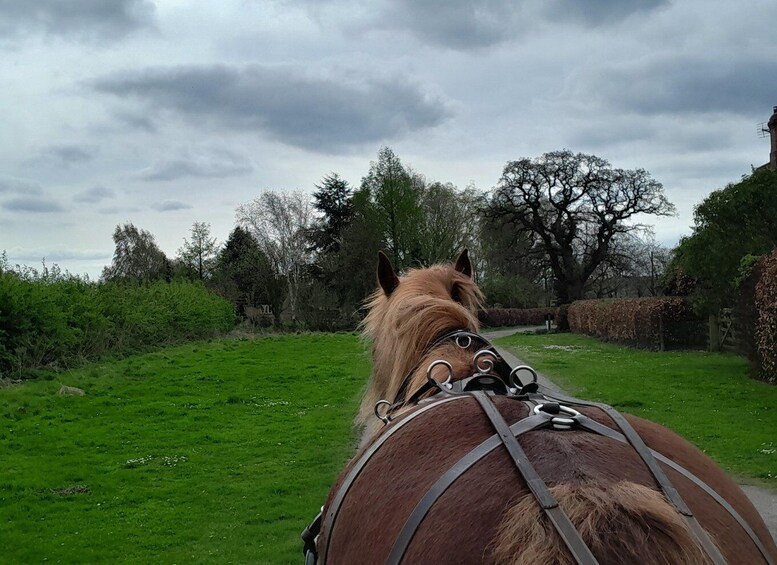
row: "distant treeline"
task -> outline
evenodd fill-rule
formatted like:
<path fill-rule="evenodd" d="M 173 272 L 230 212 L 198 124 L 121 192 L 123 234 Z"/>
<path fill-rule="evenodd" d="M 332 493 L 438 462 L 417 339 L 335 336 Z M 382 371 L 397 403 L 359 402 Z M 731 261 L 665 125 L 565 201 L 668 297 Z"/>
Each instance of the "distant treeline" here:
<path fill-rule="evenodd" d="M 168 258 L 156 244 L 152 234 L 129 223 L 117 226 L 113 236 L 116 249 L 111 265 L 102 272 L 104 281 L 198 280 L 233 304 L 236 315 L 256 324 L 329 331 L 355 328 L 361 318 L 363 301 L 375 288 L 376 253 L 383 249 L 400 271 L 450 261 L 466 247 L 474 260 L 477 279 L 491 307 L 514 308 L 544 307 L 585 297 L 660 294 L 659 281 L 669 257 L 668 250 L 653 242 L 644 225 L 628 222 L 632 215 L 665 215 L 672 211 L 661 186 L 644 171 L 615 169 L 598 157 L 563 151 L 507 163 L 498 187 L 489 193 L 432 180 L 406 164 L 388 147 L 383 147 L 357 186 L 353 186 L 334 172 L 324 176 L 312 194 L 300 191 L 267 190 L 251 201 L 236 207 L 236 225 L 223 244 L 215 240 L 207 223 L 197 221 L 175 257 Z"/>
<path fill-rule="evenodd" d="M 61 272 L 55 267 L 38 270 L 27 268 L 12 269 L 0 257 L 0 378 L 21 378 L 33 376 L 41 369 L 62 369 L 112 354 L 127 354 L 155 346 L 218 335 L 230 330 L 234 324 L 233 307 L 228 301 L 208 291 L 202 283 L 184 280 L 150 282 L 146 284 L 110 282 L 93 283 Z"/>

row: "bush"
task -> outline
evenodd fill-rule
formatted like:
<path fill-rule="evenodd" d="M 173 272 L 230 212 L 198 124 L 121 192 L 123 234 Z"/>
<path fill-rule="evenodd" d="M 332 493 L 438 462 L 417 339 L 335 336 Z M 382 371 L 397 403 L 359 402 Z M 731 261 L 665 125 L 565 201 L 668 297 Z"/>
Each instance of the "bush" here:
<path fill-rule="evenodd" d="M 706 342 L 706 323 L 695 314 L 691 304 L 687 299 L 676 297 L 648 297 L 629 299 L 584 300 L 573 302 L 568 309 L 568 320 L 571 331 L 588 335 L 610 341 L 646 349 L 658 350 L 693 347 L 703 347 Z"/>
<path fill-rule="evenodd" d="M 755 304 L 758 311 L 758 317 L 755 332 L 755 357 L 757 365 L 757 377 L 771 383 L 777 383 L 777 249 L 770 254 L 764 257 L 760 265 L 761 276 L 756 285 L 755 294 Z"/>
<path fill-rule="evenodd" d="M 557 313 L 557 308 L 553 307 L 545 308 L 532 308 L 520 309 L 516 308 L 496 309 L 484 309 L 479 312 L 479 321 L 485 326 L 496 327 L 531 325 L 544 325 L 546 316 L 550 315 L 552 319 L 556 319 Z"/>
<path fill-rule="evenodd" d="M 525 309 L 532 308 L 543 303 L 544 294 L 542 288 L 520 275 L 508 276 L 493 274 L 477 282 L 487 299 L 487 305 L 494 308 Z"/>
<path fill-rule="evenodd" d="M 0 376 L 30 374 L 40 368 L 64 368 L 110 353 L 127 353 L 151 346 L 213 336 L 227 332 L 234 324 L 233 308 L 229 302 L 208 292 L 202 284 L 185 281 L 167 282 L 159 281 L 145 285 L 135 285 L 112 283 L 94 283 L 46 267 L 40 272 L 33 269 L 8 270 L 6 265 L 0 265 Z"/>

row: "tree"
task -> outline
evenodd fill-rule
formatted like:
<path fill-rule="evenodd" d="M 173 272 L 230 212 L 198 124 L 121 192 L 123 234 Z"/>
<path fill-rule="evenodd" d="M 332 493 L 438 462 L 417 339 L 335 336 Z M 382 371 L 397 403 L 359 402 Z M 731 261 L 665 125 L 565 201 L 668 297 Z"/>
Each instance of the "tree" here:
<path fill-rule="evenodd" d="M 663 289 L 662 281 L 670 263 L 672 258 L 672 250 L 656 242 L 654 238 L 652 236 L 636 241 L 631 254 L 634 261 L 634 274 L 646 280 L 646 289 L 649 296 L 656 296 L 660 295 Z"/>
<path fill-rule="evenodd" d="M 427 185 L 424 181 L 419 200 L 422 218 L 417 230 L 418 238 L 415 253 L 419 262 L 425 266 L 454 260 L 463 249 L 467 248 L 473 251 L 477 241 L 478 219 L 476 208 L 476 197 L 473 189 L 459 191 L 452 183 L 433 182 Z"/>
<path fill-rule="evenodd" d="M 731 304 L 742 261 L 748 255 L 756 256 L 768 253 L 777 246 L 777 171 L 759 170 L 739 181 L 713 192 L 695 208 L 693 234 L 680 240 L 670 267 L 673 277 L 689 276 L 698 282 L 697 292 L 709 310 L 714 311 L 722 306 Z"/>
<path fill-rule="evenodd" d="M 127 223 L 122 226 L 117 225 L 113 235 L 113 240 L 116 247 L 111 265 L 104 268 L 102 275 L 103 279 L 112 281 L 121 280 L 132 280 L 140 282 L 145 282 L 161 278 L 169 278 L 171 274 L 171 263 L 157 245 L 153 236 L 150 232 L 138 228 L 131 223 Z"/>
<path fill-rule="evenodd" d="M 545 257 L 552 272 L 557 303 L 566 304 L 582 297 L 588 279 L 607 257 L 614 239 L 621 234 L 643 232 L 646 225 L 629 222 L 636 214 L 672 215 L 675 207 L 665 198 L 662 185 L 652 179 L 644 169 L 631 170 L 613 169 L 605 159 L 565 150 L 545 154 L 532 160 L 527 158 L 507 163 L 498 186 L 492 193 L 485 211 L 487 217 L 494 219 L 500 218 L 510 223 L 514 230 L 530 236 L 531 254 Z"/>
<path fill-rule="evenodd" d="M 362 305 L 363 301 L 375 288 L 375 263 L 378 251 L 386 248 L 382 229 L 378 220 L 378 213 L 367 191 L 360 189 L 354 193 L 352 201 L 352 215 L 350 223 L 343 233 L 339 253 L 329 254 L 319 258 L 325 283 L 335 294 L 345 315 L 349 316 Z"/>
<path fill-rule="evenodd" d="M 284 294 L 285 281 L 279 277 L 254 238 L 248 231 L 240 226 L 236 226 L 230 234 L 226 242 L 218 254 L 213 271 L 213 284 L 229 299 L 235 303 L 238 313 L 242 314 L 246 306 L 257 306 L 261 304 L 269 304 L 277 322 L 280 317 Z"/>
<path fill-rule="evenodd" d="M 312 230 L 311 237 L 315 249 L 324 253 L 335 253 L 339 251 L 341 246 L 343 233 L 350 223 L 352 215 L 352 191 L 347 181 L 340 178 L 338 174 L 332 173 L 324 178 L 320 185 L 316 185 L 316 190 L 313 194 L 314 202 L 313 206 L 322 216 L 316 227 Z"/>
<path fill-rule="evenodd" d="M 549 273 L 547 259 L 543 254 L 532 253 L 533 240 L 530 234 L 512 229 L 512 224 L 504 218 L 481 215 L 479 227 L 480 255 L 480 278 L 479 283 L 490 306 L 522 308 L 550 305 Z"/>
<path fill-rule="evenodd" d="M 193 274 L 198 280 L 204 280 L 210 277 L 215 262 L 218 249 L 216 239 L 210 237 L 210 224 L 202 222 L 194 222 L 191 229 L 191 240 L 184 239 L 184 244 L 178 251 L 178 258 L 181 263 L 188 272 Z"/>
<path fill-rule="evenodd" d="M 251 202 L 238 207 L 236 211 L 238 224 L 247 227 L 255 238 L 260 248 L 270 261 L 275 271 L 285 278 L 287 282 L 289 306 L 292 319 L 296 321 L 299 292 L 304 274 L 311 262 L 312 256 L 308 238 L 313 220 L 313 210 L 307 195 L 299 191 L 293 192 L 278 192 L 266 191 Z"/>
<path fill-rule="evenodd" d="M 388 147 L 382 147 L 378 154 L 378 160 L 371 162 L 368 174 L 362 179 L 361 190 L 367 193 L 374 207 L 375 217 L 381 232 L 382 238 L 395 266 L 402 268 L 413 263 L 413 248 L 420 238 L 418 234 L 422 219 L 420 200 L 422 189 L 421 179 L 412 175 L 402 164 L 398 156 Z"/>

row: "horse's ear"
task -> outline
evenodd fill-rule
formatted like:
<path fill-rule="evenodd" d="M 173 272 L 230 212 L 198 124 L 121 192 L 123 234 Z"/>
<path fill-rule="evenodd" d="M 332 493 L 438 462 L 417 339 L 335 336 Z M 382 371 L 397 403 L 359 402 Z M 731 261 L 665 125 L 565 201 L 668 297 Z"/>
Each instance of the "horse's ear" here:
<path fill-rule="evenodd" d="M 389 259 L 382 251 L 378 251 L 378 267 L 377 271 L 378 281 L 386 296 L 390 296 L 399 284 L 399 280 Z"/>
<path fill-rule="evenodd" d="M 461 253 L 457 259 L 455 265 L 455 270 L 460 272 L 466 276 L 471 278 L 473 271 L 471 262 L 468 254 L 468 250 L 465 248 Z"/>

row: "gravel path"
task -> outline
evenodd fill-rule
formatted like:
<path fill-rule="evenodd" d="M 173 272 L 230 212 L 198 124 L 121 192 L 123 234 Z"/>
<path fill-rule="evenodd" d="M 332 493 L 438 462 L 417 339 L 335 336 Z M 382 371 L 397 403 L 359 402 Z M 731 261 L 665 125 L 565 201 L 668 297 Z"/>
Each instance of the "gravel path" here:
<path fill-rule="evenodd" d="M 760 513 L 775 540 L 777 540 L 777 494 L 767 489 L 757 486 L 740 483 L 740 486 Z M 483 331 L 482 335 L 490 340 L 508 336 L 520 332 L 535 331 L 539 329 L 544 329 L 544 326 L 529 326 L 489 331 Z M 512 366 L 527 364 L 503 348 L 497 347 L 498 353 Z M 538 374 L 538 382 L 549 389 L 565 393 L 564 391 L 542 374 Z"/>

